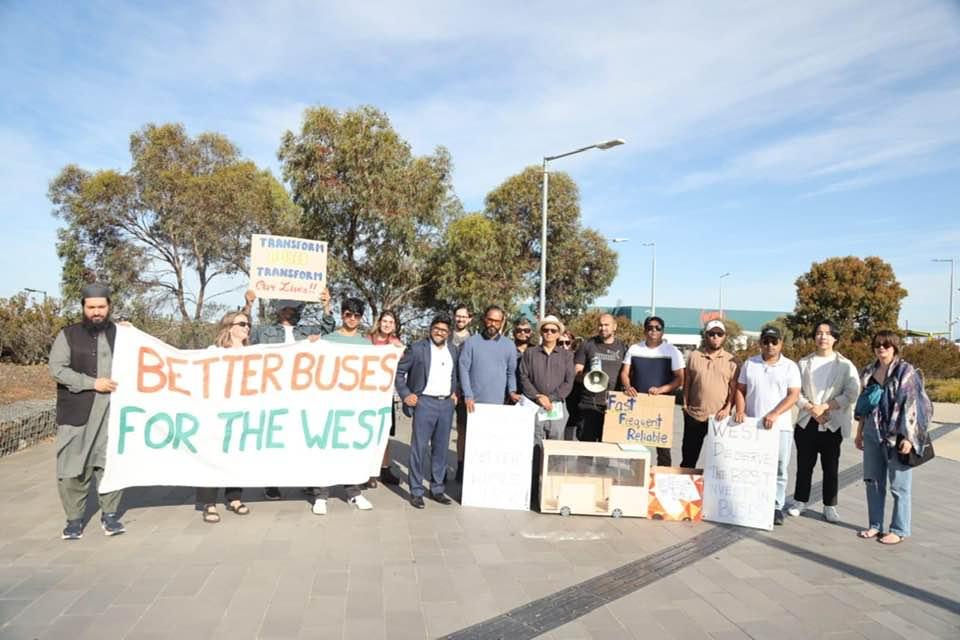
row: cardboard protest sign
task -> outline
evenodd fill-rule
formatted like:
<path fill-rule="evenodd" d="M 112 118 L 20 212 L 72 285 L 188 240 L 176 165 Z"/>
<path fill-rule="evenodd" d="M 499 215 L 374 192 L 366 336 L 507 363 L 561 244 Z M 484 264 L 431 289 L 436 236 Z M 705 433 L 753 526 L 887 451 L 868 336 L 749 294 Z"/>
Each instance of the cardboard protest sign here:
<path fill-rule="evenodd" d="M 652 519 L 698 521 L 703 520 L 703 507 L 704 487 L 703 470 L 657 466 L 651 470 L 651 482 L 649 490 L 648 517 Z"/>
<path fill-rule="evenodd" d="M 704 518 L 708 520 L 749 527 L 772 530 L 780 433 L 775 429 L 763 429 L 760 419 L 748 417 L 743 423 L 734 424 L 728 419 L 718 422 L 710 418 L 704 450 L 705 456 L 704 473 L 705 481 Z"/>
<path fill-rule="evenodd" d="M 500 405 L 477 403 L 474 412 L 469 413 L 465 454 L 465 467 L 462 491 L 462 506 L 468 506 L 501 509 L 526 510 L 530 509 L 530 497 L 533 450 L 534 413 L 520 406 Z"/>
<path fill-rule="evenodd" d="M 671 447 L 673 442 L 674 397 L 670 395 L 655 396 L 641 393 L 632 398 L 621 392 L 609 392 L 603 427 L 603 442 L 634 444 L 655 447 Z"/>
<path fill-rule="evenodd" d="M 254 234 L 251 241 L 250 274 L 250 287 L 262 298 L 299 300 L 311 302 L 318 301 L 327 281 L 327 243 L 304 239 L 270 235 Z"/>
<path fill-rule="evenodd" d="M 400 353 L 391 346 L 353 345 L 320 341 L 230 349 L 178 350 L 132 327 L 118 325 L 111 376 L 119 385 L 111 395 L 106 466 L 101 491 L 108 491 L 133 486 L 162 485 L 199 486 L 323 486 L 364 483 L 378 467 L 389 438 L 394 375 Z"/>

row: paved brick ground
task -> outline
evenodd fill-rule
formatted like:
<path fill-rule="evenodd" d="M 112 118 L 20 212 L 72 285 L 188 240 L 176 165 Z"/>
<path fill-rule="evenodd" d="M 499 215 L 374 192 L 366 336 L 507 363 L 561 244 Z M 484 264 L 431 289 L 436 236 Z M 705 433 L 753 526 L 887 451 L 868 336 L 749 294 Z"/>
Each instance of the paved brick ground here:
<path fill-rule="evenodd" d="M 666 523 L 643 520 L 555 516 L 428 505 L 423 512 L 408 507 L 406 492 L 381 488 L 367 493 L 377 508 L 363 514 L 334 499 L 327 517 L 315 517 L 294 489 L 280 502 L 262 502 L 258 489 L 246 492 L 253 513 L 244 519 L 222 511 L 223 523 L 206 526 L 193 508 L 192 491 L 181 488 L 132 489 L 125 498 L 127 535 L 107 539 L 92 520 L 82 541 L 66 543 L 59 539 L 62 517 L 53 480 L 53 446 L 46 443 L 0 460 L 0 638 L 425 638 L 450 634 L 713 529 L 712 524 Z M 845 638 L 960 638 L 960 539 L 952 525 L 960 516 L 959 462 L 937 459 L 914 474 L 914 538 L 892 549 L 856 539 L 854 530 L 866 520 L 862 484 L 854 483 L 841 492 L 842 525 L 828 525 L 819 519 L 819 508 L 770 534 L 758 532 L 650 585 L 543 635 L 555 638 L 612 638 L 656 635 L 667 638 L 818 637 Z M 938 419 L 960 424 L 960 409 L 938 406 Z M 856 450 L 845 444 L 842 468 L 860 463 Z M 405 460 L 406 448 L 396 441 L 394 451 Z M 408 434 L 408 424 L 399 424 L 400 438 Z"/>

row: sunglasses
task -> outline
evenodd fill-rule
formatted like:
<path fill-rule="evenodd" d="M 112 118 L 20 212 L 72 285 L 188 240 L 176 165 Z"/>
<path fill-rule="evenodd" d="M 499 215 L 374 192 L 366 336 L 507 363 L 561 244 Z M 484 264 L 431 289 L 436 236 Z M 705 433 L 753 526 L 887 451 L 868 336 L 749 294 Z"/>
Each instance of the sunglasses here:
<path fill-rule="evenodd" d="M 237 326 L 245 328 L 249 327 L 250 325 L 249 323 L 245 321 L 240 321 L 242 322 L 236 322 L 232 323 L 232 326 Z"/>
<path fill-rule="evenodd" d="M 761 344 L 766 345 L 774 345 L 779 344 L 780 340 L 781 339 L 775 338 L 765 338 L 761 340 Z"/>
<path fill-rule="evenodd" d="M 532 333 L 532 329 L 530 328 L 516 328 L 515 330 L 514 328 L 514 333 Z"/>
<path fill-rule="evenodd" d="M 546 327 L 542 329 L 541 328 L 541 333 L 548 333 L 550 334 L 559 333 L 559 330 L 555 328 L 551 327 Z"/>
<path fill-rule="evenodd" d="M 343 311 L 342 313 L 342 317 L 345 318 L 355 318 L 362 319 L 363 315 L 363 313 L 356 313 L 349 311 Z"/>
<path fill-rule="evenodd" d="M 873 345 L 874 350 L 875 349 L 885 349 L 892 348 L 893 345 L 889 343 L 877 343 Z"/>
<path fill-rule="evenodd" d="M 663 331 L 663 327 L 658 325 L 651 325 L 646 327 L 645 326 L 645 331 L 661 332 Z"/>
<path fill-rule="evenodd" d="M 572 344 L 571 341 L 567 340 L 562 340 L 558 341 L 558 344 L 562 346 L 569 346 Z"/>
<path fill-rule="evenodd" d="M 719 331 L 711 331 L 706 334 L 710 337 L 724 337 L 726 333 Z"/>

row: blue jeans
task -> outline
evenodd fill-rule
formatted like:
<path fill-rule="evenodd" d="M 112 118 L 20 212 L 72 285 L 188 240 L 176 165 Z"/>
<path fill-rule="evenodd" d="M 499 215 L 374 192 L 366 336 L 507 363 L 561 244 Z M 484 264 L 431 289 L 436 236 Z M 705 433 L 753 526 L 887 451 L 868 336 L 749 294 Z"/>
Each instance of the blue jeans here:
<path fill-rule="evenodd" d="M 451 398 L 439 399 L 430 396 L 420 395 L 413 413 L 413 420 L 409 464 L 409 482 L 411 495 L 423 497 L 425 472 L 429 471 L 430 488 L 433 495 L 442 495 L 445 491 L 445 482 L 447 455 L 454 412 L 454 405 Z"/>
<path fill-rule="evenodd" d="M 788 469 L 793 447 L 793 435 L 792 431 L 779 431 L 779 442 L 777 472 L 775 502 L 775 509 L 783 509 L 785 503 L 786 493 L 786 489 L 788 482 Z"/>
<path fill-rule="evenodd" d="M 893 500 L 893 510 L 889 531 L 901 537 L 908 537 L 911 533 L 911 499 L 912 469 L 900 463 L 896 456 L 891 459 L 887 453 L 891 450 L 881 440 L 879 431 L 873 420 L 868 420 L 863 428 L 863 470 L 868 508 L 869 527 L 878 531 L 883 531 L 886 490 L 888 479 Z"/>

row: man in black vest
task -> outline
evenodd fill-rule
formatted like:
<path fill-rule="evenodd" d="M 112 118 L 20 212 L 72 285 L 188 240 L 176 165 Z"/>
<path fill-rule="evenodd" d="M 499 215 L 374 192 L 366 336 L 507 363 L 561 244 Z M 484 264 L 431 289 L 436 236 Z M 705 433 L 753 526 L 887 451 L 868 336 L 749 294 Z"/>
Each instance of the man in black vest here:
<path fill-rule="evenodd" d="M 110 318 L 110 290 L 102 284 L 90 284 L 82 289 L 83 321 L 63 328 L 56 338 L 49 357 L 49 370 L 57 385 L 57 473 L 59 494 L 68 521 L 61 535 L 64 540 L 81 539 L 88 491 L 92 480 L 99 486 L 105 465 L 110 394 L 118 385 L 110 378 L 116 326 Z M 109 536 L 125 533 L 117 514 L 122 492 L 99 493 L 102 529 Z"/>

